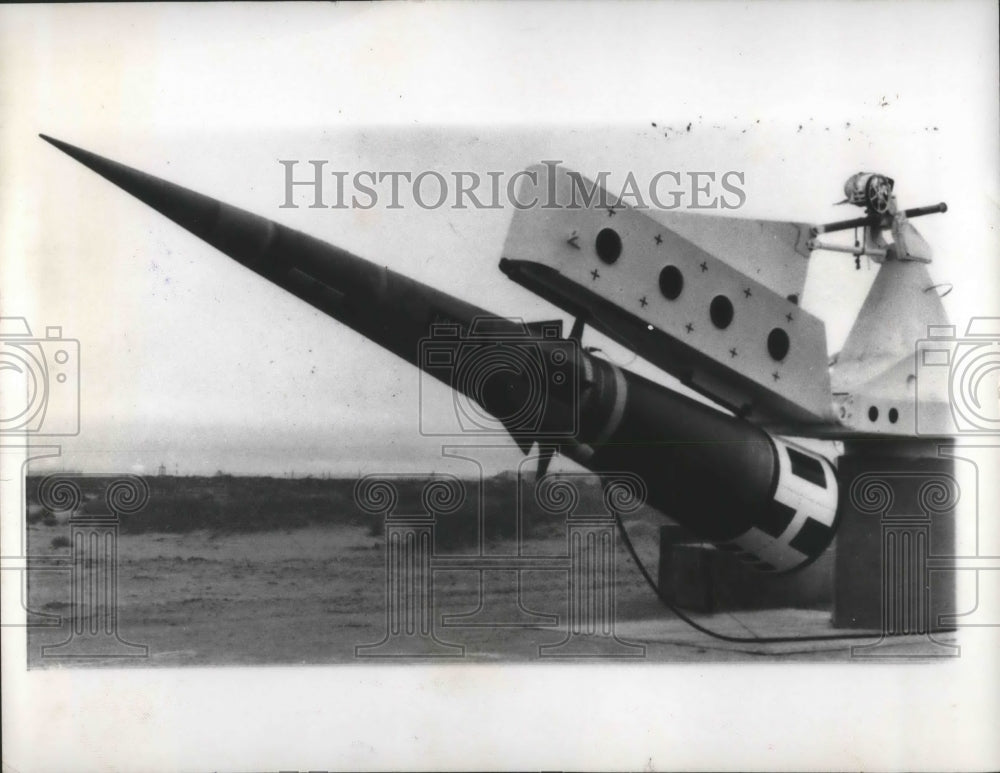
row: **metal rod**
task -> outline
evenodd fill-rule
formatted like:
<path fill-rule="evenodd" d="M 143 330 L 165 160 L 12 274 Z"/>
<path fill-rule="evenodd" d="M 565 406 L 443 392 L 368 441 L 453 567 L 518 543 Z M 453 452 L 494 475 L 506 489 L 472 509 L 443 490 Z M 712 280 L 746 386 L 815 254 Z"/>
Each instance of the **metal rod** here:
<path fill-rule="evenodd" d="M 823 250 L 851 254 L 856 256 L 869 255 L 879 257 L 885 257 L 887 253 L 886 249 L 876 248 L 868 248 L 826 244 L 818 242 L 814 240 L 810 240 L 808 245 L 811 250 Z"/>
<path fill-rule="evenodd" d="M 811 235 L 815 236 L 820 234 L 846 230 L 858 227 L 875 227 L 884 221 L 877 216 L 868 215 L 863 217 L 815 226 L 811 230 Z M 947 204 L 943 202 L 939 204 L 909 209 L 902 212 L 903 216 L 910 219 L 926 215 L 947 212 Z"/>

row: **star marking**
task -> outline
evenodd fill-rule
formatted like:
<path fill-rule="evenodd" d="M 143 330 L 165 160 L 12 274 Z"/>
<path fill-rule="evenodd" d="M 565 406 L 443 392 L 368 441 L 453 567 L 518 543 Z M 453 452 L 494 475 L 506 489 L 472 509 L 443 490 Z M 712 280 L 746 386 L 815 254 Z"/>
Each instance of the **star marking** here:
<path fill-rule="evenodd" d="M 592 277 L 592 279 L 596 281 L 600 276 L 599 272 L 596 268 L 590 272 Z"/>
<path fill-rule="evenodd" d="M 663 239 L 661 235 L 657 234 L 654 240 L 655 240 L 656 244 L 658 245 L 662 244 Z"/>
<path fill-rule="evenodd" d="M 648 302 L 646 296 L 643 296 L 639 301 L 642 307 L 645 308 L 648 304 Z"/>
<path fill-rule="evenodd" d="M 790 312 L 786 314 L 786 320 L 789 322 L 793 321 L 794 318 L 792 313 Z"/>
<path fill-rule="evenodd" d="M 773 372 L 772 375 L 773 379 L 776 381 L 780 380 L 780 376 L 778 372 Z"/>
<path fill-rule="evenodd" d="M 738 353 L 736 348 L 731 348 L 729 351 L 731 358 L 735 358 L 736 357 Z"/>
<path fill-rule="evenodd" d="M 685 326 L 686 331 L 689 333 L 693 332 L 694 327 L 693 327 L 692 323 L 688 322 Z"/>
<path fill-rule="evenodd" d="M 708 268 L 707 262 L 703 262 L 700 264 L 700 268 L 702 272 L 707 272 Z"/>
<path fill-rule="evenodd" d="M 750 298 L 752 295 L 752 293 L 750 288 L 745 288 L 743 292 L 746 298 Z"/>
<path fill-rule="evenodd" d="M 609 217 L 613 217 L 616 213 L 614 207 L 610 207 L 607 209 Z"/>

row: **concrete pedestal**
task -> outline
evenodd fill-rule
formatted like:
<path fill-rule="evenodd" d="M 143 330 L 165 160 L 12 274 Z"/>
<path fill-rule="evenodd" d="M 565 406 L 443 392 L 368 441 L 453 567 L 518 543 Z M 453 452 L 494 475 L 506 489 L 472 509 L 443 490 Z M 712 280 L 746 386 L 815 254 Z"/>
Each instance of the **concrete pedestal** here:
<path fill-rule="evenodd" d="M 881 631 L 887 636 L 930 632 L 940 628 L 938 617 L 955 613 L 956 575 L 947 567 L 956 550 L 956 508 L 960 494 L 954 475 L 953 459 L 939 455 L 937 441 L 911 442 L 904 446 L 878 442 L 848 449 L 839 466 L 842 508 L 836 543 L 833 626 Z M 929 560 L 936 566 L 930 570 Z"/>
<path fill-rule="evenodd" d="M 768 574 L 753 569 L 731 555 L 708 544 L 679 541 L 674 526 L 661 528 L 658 585 L 671 602 L 684 609 L 706 613 L 775 608 L 829 609 L 832 599 L 834 560 L 830 549 L 810 565 L 790 574 Z"/>

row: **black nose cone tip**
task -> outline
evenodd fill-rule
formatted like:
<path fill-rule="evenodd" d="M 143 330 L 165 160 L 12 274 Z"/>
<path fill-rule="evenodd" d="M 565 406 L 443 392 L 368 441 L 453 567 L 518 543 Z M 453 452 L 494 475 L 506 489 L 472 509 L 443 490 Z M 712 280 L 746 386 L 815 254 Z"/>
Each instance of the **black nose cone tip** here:
<path fill-rule="evenodd" d="M 121 183 L 109 177 L 109 172 L 113 169 L 120 169 L 125 170 L 129 168 L 79 147 L 42 133 L 38 137 L 85 166 L 115 182 L 120 185 Z M 136 174 L 135 170 L 129 170 Z"/>
<path fill-rule="evenodd" d="M 67 148 L 72 147 L 61 141 L 47 135 L 43 133 L 39 133 L 39 137 L 48 143 L 61 150 L 67 151 Z"/>
<path fill-rule="evenodd" d="M 47 135 L 43 133 L 39 133 L 39 137 L 51 145 L 65 153 L 76 160 L 87 165 L 85 159 L 94 155 L 80 148 Z"/>

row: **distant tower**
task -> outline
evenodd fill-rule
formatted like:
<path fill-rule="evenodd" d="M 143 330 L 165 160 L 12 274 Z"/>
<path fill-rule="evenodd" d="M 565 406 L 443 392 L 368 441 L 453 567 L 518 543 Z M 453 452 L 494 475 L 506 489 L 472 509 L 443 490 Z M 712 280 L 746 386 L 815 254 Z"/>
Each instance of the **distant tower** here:
<path fill-rule="evenodd" d="M 166 475 L 166 468 L 165 464 L 161 463 L 158 468 L 157 476 L 162 476 Z"/>

